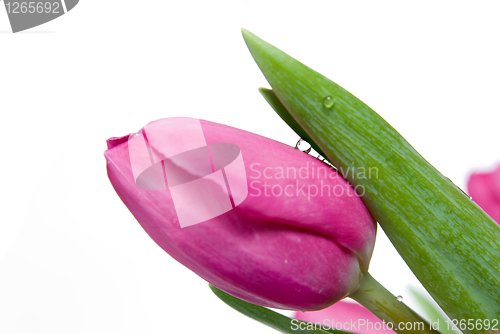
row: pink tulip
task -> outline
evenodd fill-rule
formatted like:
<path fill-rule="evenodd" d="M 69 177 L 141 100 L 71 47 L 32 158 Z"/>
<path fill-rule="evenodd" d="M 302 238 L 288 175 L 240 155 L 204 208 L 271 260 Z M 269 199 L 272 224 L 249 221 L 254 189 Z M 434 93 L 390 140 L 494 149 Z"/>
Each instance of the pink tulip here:
<path fill-rule="evenodd" d="M 293 318 L 313 323 L 320 323 L 324 329 L 336 329 L 354 333 L 370 334 L 373 333 L 396 333 L 390 329 L 393 324 L 389 325 L 381 320 L 357 302 L 340 301 L 323 310 L 311 312 L 296 312 Z"/>
<path fill-rule="evenodd" d="M 360 279 L 367 270 L 374 245 L 376 225 L 368 210 L 350 185 L 331 168 L 317 159 L 294 148 L 258 135 L 216 123 L 188 118 L 167 118 L 150 123 L 136 134 L 108 139 L 108 149 L 105 153 L 109 178 L 118 195 L 151 238 L 172 257 L 218 288 L 245 301 L 268 307 L 297 310 L 316 310 L 325 308 L 357 290 Z"/>
<path fill-rule="evenodd" d="M 500 166 L 495 171 L 488 173 L 473 173 L 470 177 L 468 183 L 468 193 L 478 205 L 496 221 L 500 224 Z"/>

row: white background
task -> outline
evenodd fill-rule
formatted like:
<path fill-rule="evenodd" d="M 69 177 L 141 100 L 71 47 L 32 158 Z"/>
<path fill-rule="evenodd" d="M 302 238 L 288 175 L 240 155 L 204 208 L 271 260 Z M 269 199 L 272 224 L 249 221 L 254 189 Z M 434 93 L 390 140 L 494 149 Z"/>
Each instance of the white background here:
<path fill-rule="evenodd" d="M 420 1 L 411 3 L 394 1 L 163 1 L 83 0 L 70 13 L 54 21 L 20 34 L 11 34 L 5 11 L 0 7 L 0 117 L 1 131 L 0 270 L 0 333 L 256 333 L 275 332 L 235 312 L 212 295 L 207 283 L 168 256 L 147 236 L 116 195 L 107 178 L 103 154 L 106 138 L 133 133 L 152 120 L 181 115 L 224 123 L 294 145 L 298 138 L 261 98 L 256 88 L 268 85 L 245 46 L 239 29 L 243 26 L 351 91 L 390 122 L 425 158 L 463 189 L 470 171 L 492 168 L 499 160 L 500 21 L 498 1 Z M 406 304 L 415 305 L 406 288 L 419 285 L 379 230 L 379 238 L 370 268 L 373 275 L 394 293 L 404 295 Z"/>

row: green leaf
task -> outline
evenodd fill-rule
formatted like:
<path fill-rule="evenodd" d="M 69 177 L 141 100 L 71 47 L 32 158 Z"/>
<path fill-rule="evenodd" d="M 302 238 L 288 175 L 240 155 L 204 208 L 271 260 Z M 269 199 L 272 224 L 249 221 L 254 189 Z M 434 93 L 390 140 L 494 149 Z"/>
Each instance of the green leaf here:
<path fill-rule="evenodd" d="M 417 289 L 410 287 L 409 290 L 411 294 L 416 300 L 418 304 L 422 307 L 428 319 L 433 323 L 439 322 L 439 330 L 444 334 L 457 334 L 461 332 L 455 331 L 447 328 L 449 327 L 446 321 L 449 321 L 442 311 L 437 308 L 428 298 L 420 293 Z"/>
<path fill-rule="evenodd" d="M 299 136 L 302 139 L 309 143 L 314 150 L 326 158 L 326 157 L 321 150 L 313 141 L 310 137 L 301 127 L 290 114 L 272 90 L 264 88 L 259 88 L 259 91 L 269 104 L 275 111 Z"/>
<path fill-rule="evenodd" d="M 279 331 L 286 334 L 305 334 L 348 333 L 344 331 L 328 329 L 321 329 L 321 326 L 316 326 L 318 329 L 302 330 L 299 328 L 307 328 L 308 323 L 296 319 L 292 319 L 263 307 L 246 302 L 234 297 L 211 285 L 209 285 L 214 294 L 229 306 L 241 313 L 253 319 Z"/>
<path fill-rule="evenodd" d="M 494 221 L 457 187 L 420 156 L 408 142 L 381 117 L 361 101 L 340 86 L 247 31 L 243 29 L 243 36 L 253 57 L 281 102 L 301 128 L 356 189 L 397 250 L 420 281 L 451 319 L 500 319 L 500 226 Z M 480 332 L 472 328 L 464 333 Z"/>

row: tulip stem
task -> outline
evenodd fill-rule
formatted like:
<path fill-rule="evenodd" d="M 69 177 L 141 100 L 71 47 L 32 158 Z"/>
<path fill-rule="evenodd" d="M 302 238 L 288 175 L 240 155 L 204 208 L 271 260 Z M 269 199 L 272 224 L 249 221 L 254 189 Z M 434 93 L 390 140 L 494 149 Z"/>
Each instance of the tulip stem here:
<path fill-rule="evenodd" d="M 387 325 L 386 328 L 392 329 L 397 333 L 441 333 L 437 330 L 433 329 L 429 323 L 402 302 L 401 302 L 378 282 L 368 273 L 366 273 L 360 283 L 360 287 L 355 293 L 348 296 L 361 304 L 371 312 L 382 320 L 387 324 L 391 323 L 393 326 Z"/>

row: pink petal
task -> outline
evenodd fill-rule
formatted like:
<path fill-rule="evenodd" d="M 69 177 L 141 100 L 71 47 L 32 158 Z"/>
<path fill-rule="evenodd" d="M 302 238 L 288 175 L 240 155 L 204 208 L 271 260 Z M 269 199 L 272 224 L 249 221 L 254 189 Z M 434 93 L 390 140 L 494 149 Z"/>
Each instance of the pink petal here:
<path fill-rule="evenodd" d="M 478 205 L 496 221 L 500 224 L 500 165 L 498 168 L 492 172 L 488 173 L 473 173 L 470 177 L 468 183 L 468 193 Z"/>
<path fill-rule="evenodd" d="M 294 317 L 297 319 L 314 323 L 320 323 L 327 329 L 338 329 L 350 332 L 367 334 L 374 333 L 396 333 L 372 313 L 355 301 L 340 301 L 323 310 L 311 312 L 296 312 Z"/>

